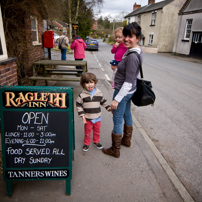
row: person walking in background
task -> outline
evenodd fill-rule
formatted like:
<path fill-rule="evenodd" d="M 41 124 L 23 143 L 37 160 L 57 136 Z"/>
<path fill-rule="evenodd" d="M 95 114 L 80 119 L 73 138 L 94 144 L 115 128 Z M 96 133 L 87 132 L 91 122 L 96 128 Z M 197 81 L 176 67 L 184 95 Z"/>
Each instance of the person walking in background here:
<path fill-rule="evenodd" d="M 82 61 L 85 57 L 85 55 L 86 43 L 78 36 L 73 35 L 72 40 L 73 38 L 73 40 L 70 46 L 71 50 L 74 50 L 74 57 L 76 61 L 78 60 Z M 77 72 L 79 77 L 80 75 L 81 77 L 82 72 L 83 71 L 79 71 Z M 81 66 L 76 66 L 76 69 L 82 69 Z"/>
<path fill-rule="evenodd" d="M 59 38 L 59 47 L 61 50 L 61 60 L 66 60 L 66 56 L 67 48 L 69 45 L 69 40 L 67 36 L 67 32 L 63 32 L 63 36 L 62 34 Z"/>
<path fill-rule="evenodd" d="M 120 61 L 121 61 L 124 54 L 127 50 L 127 49 L 124 44 L 123 41 L 123 35 L 122 30 L 123 32 L 123 27 L 120 27 L 115 30 L 115 41 L 116 41 L 111 50 L 111 53 L 116 55 L 114 55 L 114 60 L 110 61 L 111 67 L 113 71 L 112 78 L 112 88 L 114 88 L 114 80 L 115 74 L 117 70 L 117 67 Z"/>
<path fill-rule="evenodd" d="M 137 45 L 141 37 L 141 27 L 135 22 L 134 22 L 124 27 L 123 32 L 123 40 L 126 48 L 128 49 L 124 56 L 122 60 L 118 65 L 117 71 L 115 77 L 115 89 L 113 97 L 113 100 L 111 104 L 111 109 L 113 113 L 113 121 L 112 142 L 112 146 L 107 149 L 103 148 L 103 153 L 117 158 L 121 155 L 120 154 L 121 144 L 127 147 L 131 147 L 131 141 L 133 128 L 133 124 L 131 112 L 131 99 L 133 95 L 136 90 L 137 77 L 140 70 L 139 66 L 140 62 L 138 58 L 135 53 L 128 54 L 131 52 L 137 52 L 140 56 L 142 62 L 142 53 L 141 48 Z M 123 126 L 123 119 L 124 121 L 124 129 Z"/>
<path fill-rule="evenodd" d="M 100 138 L 101 116 L 101 110 L 100 105 L 101 105 L 106 108 L 106 110 L 110 111 L 111 109 L 109 105 L 108 106 L 107 101 L 103 96 L 102 92 L 97 88 L 96 87 L 97 79 L 95 75 L 91 73 L 83 73 L 80 80 L 80 84 L 83 88 L 83 91 L 80 93 L 76 101 L 76 105 L 78 113 L 79 116 L 82 117 L 82 120 L 84 124 L 84 133 L 85 131 L 84 142 L 83 151 L 88 151 L 90 143 L 91 143 L 91 132 L 93 129 L 93 143 L 98 149 L 102 149 L 103 147 L 101 143 L 100 142 Z"/>

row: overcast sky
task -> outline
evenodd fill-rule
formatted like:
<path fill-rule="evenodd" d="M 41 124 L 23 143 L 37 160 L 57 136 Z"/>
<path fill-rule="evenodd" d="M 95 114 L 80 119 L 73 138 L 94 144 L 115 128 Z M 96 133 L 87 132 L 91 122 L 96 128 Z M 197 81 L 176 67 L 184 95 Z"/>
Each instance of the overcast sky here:
<path fill-rule="evenodd" d="M 144 6 L 148 4 L 148 0 L 104 0 L 104 2 L 100 9 L 101 12 L 100 13 L 96 12 L 95 13 L 96 18 L 99 18 L 100 16 L 105 17 L 110 15 L 113 19 L 114 18 L 118 15 L 120 16 L 120 13 L 124 12 L 125 14 L 125 15 L 133 11 L 133 6 L 136 2 L 136 4 L 141 4 L 139 5 Z M 164 0 L 156 0 L 155 3 L 163 1 Z M 97 10 L 96 8 L 94 11 Z"/>

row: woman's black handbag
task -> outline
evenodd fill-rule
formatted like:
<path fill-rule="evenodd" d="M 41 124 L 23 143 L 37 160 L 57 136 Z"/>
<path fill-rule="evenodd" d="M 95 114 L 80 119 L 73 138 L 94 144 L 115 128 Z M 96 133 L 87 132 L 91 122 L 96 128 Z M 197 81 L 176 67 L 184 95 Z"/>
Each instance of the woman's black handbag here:
<path fill-rule="evenodd" d="M 133 53 L 135 53 L 139 60 L 140 64 L 140 73 L 141 79 L 138 79 L 137 77 L 137 88 L 131 99 L 132 99 L 133 104 L 139 107 L 142 106 L 153 105 L 155 101 L 156 96 L 155 95 L 152 89 L 152 85 L 150 81 L 143 80 L 143 74 L 141 60 L 139 54 L 136 52 L 131 52 L 128 54 Z"/>

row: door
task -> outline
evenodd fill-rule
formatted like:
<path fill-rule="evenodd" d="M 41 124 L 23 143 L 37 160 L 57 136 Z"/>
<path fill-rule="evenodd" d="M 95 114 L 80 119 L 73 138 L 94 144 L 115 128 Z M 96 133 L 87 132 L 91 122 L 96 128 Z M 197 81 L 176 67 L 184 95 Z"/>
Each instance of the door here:
<path fill-rule="evenodd" d="M 194 32 L 193 35 L 191 47 L 190 52 L 190 56 L 193 57 L 198 58 L 202 58 L 202 32 Z"/>

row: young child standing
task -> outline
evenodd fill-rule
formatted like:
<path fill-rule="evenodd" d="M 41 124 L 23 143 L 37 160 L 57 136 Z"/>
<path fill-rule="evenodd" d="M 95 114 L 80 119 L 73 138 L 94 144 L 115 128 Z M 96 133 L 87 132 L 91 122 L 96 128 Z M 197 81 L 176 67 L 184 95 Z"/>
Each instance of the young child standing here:
<path fill-rule="evenodd" d="M 80 84 L 83 88 L 83 90 L 79 95 L 76 101 L 76 105 L 78 113 L 79 116 L 82 117 L 82 120 L 84 124 L 84 133 L 85 131 L 84 142 L 83 151 L 88 151 L 90 143 L 91 143 L 91 130 L 93 130 L 93 143 L 98 149 L 102 149 L 103 147 L 101 143 L 100 142 L 100 138 L 101 116 L 101 110 L 100 105 L 101 105 L 107 109 L 105 110 L 111 111 L 110 107 L 107 103 L 107 101 L 103 96 L 102 92 L 97 88 L 96 89 L 96 84 L 98 80 L 94 74 L 92 73 L 85 73 L 81 75 Z"/>
<path fill-rule="evenodd" d="M 127 50 L 127 49 L 124 44 L 123 41 L 123 37 L 122 30 L 123 32 L 123 27 L 120 27 L 115 30 L 115 41 L 116 41 L 111 50 L 111 53 L 114 54 L 115 54 L 114 59 L 115 60 L 110 61 L 111 67 L 113 71 L 112 78 L 112 88 L 114 88 L 114 79 L 115 75 L 118 65 L 119 62 L 121 61 L 124 54 Z"/>

